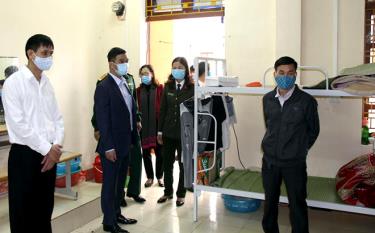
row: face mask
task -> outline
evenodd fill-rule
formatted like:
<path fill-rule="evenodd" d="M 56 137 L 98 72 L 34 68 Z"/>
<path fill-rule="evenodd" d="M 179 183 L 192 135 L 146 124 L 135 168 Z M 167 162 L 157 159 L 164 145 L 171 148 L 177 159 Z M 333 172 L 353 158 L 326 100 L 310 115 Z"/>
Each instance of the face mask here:
<path fill-rule="evenodd" d="M 183 80 L 185 76 L 185 70 L 183 69 L 172 69 L 172 76 L 177 80 Z"/>
<path fill-rule="evenodd" d="M 45 70 L 49 70 L 51 67 L 53 63 L 52 56 L 51 56 L 44 58 L 36 56 L 33 61 L 34 63 L 38 68 L 39 69 L 43 71 Z"/>
<path fill-rule="evenodd" d="M 151 76 L 142 76 L 141 78 L 141 82 L 146 85 L 149 85 L 151 82 Z"/>
<path fill-rule="evenodd" d="M 292 88 L 294 86 L 296 79 L 296 77 L 294 76 L 283 75 L 279 75 L 275 77 L 276 82 L 278 87 L 282 89 L 288 90 Z"/>
<path fill-rule="evenodd" d="M 121 76 L 123 76 L 127 74 L 128 72 L 128 63 L 120 63 L 122 64 L 117 64 L 117 73 Z"/>

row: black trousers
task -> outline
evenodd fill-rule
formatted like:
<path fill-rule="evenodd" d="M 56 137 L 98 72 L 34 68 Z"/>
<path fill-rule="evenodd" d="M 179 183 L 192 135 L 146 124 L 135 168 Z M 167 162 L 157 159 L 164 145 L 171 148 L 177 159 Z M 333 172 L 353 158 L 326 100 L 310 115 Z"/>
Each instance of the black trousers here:
<path fill-rule="evenodd" d="M 56 175 L 56 165 L 50 170 L 42 173 L 41 170 L 43 165 L 41 163 L 44 157 L 39 153 L 34 151 L 28 147 L 23 145 L 13 144 L 10 150 L 8 162 L 8 180 L 9 202 L 9 206 L 10 228 L 12 233 L 39 232 L 48 233 L 52 232 L 51 224 L 51 220 L 54 204 L 54 195 Z"/>
<path fill-rule="evenodd" d="M 264 233 L 279 233 L 278 224 L 278 208 L 280 192 L 280 187 L 283 180 L 287 191 L 289 205 L 289 216 L 292 228 L 292 233 L 308 233 L 308 215 L 306 199 L 307 195 L 307 180 L 306 163 L 304 162 L 291 167 L 279 167 L 269 164 L 263 160 L 262 171 L 263 185 L 265 192 L 264 214 L 262 222 Z"/>
<path fill-rule="evenodd" d="M 125 155 L 126 156 L 117 154 L 117 160 L 114 162 L 108 160 L 105 156 L 101 155 L 101 160 L 103 171 L 103 181 L 101 193 L 101 206 L 103 214 L 103 224 L 112 226 L 116 223 L 116 219 L 117 215 L 121 214 L 120 202 L 123 196 L 124 189 L 125 185 L 126 176 L 129 164 L 129 154 Z"/>
<path fill-rule="evenodd" d="M 154 179 L 153 164 L 152 166 L 151 149 L 153 148 L 147 148 L 149 149 L 143 149 L 143 160 L 146 173 L 148 179 Z M 162 148 L 160 145 L 158 145 L 154 148 L 156 160 L 155 172 L 156 176 L 157 179 L 161 179 L 163 176 L 163 160 L 161 152 Z"/>
<path fill-rule="evenodd" d="M 176 194 L 178 198 L 184 198 L 186 194 L 186 190 L 184 186 L 184 170 L 183 165 L 181 162 L 181 141 L 178 139 L 174 139 L 163 137 L 163 143 L 162 152 L 163 160 L 164 182 L 165 187 L 164 192 L 164 196 L 169 196 L 173 195 L 173 168 L 175 160 L 175 153 L 177 150 L 178 158 L 179 170 L 180 170 L 179 174 L 179 178 L 178 187 Z"/>
<path fill-rule="evenodd" d="M 140 143 L 140 139 L 138 136 L 138 141 L 133 145 L 131 146 L 130 153 L 130 157 L 129 168 L 128 168 L 130 175 L 129 182 L 127 187 L 127 191 L 128 195 L 133 196 L 139 196 L 141 192 L 141 188 L 142 168 L 142 151 Z M 125 196 L 125 191 L 124 189 L 123 193 L 122 200 Z M 126 176 L 127 178 L 127 174 L 123 174 Z"/>

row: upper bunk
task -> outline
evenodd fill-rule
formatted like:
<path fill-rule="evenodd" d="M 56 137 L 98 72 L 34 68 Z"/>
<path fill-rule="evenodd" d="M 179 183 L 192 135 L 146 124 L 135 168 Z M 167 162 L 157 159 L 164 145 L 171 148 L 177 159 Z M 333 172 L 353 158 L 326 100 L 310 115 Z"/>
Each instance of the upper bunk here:
<path fill-rule="evenodd" d="M 193 76 L 196 86 L 196 92 L 199 96 L 200 94 L 221 93 L 242 94 L 247 95 L 263 95 L 273 90 L 275 87 L 266 83 L 266 79 L 267 75 L 275 68 L 270 67 L 265 70 L 263 77 L 262 83 L 262 87 L 253 87 L 237 86 L 233 87 L 225 86 L 205 86 L 203 87 L 198 85 L 198 77 L 197 73 Z M 298 69 L 300 71 L 315 71 L 321 73 L 324 77 L 324 81 L 321 82 L 325 84 L 323 89 L 306 89 L 302 86 L 300 86 L 302 90 L 308 93 L 313 96 L 320 97 L 347 97 L 360 98 L 367 95 L 361 95 L 355 94 L 341 90 L 334 89 L 330 89 L 330 84 L 328 74 L 325 70 L 319 67 L 315 66 L 299 66 Z M 226 60 L 217 58 L 209 58 L 197 57 L 194 61 L 194 66 L 198 71 L 198 63 L 202 61 L 206 62 L 206 70 L 209 63 L 213 64 L 214 70 L 214 76 L 206 77 L 207 78 L 215 79 L 221 76 L 227 76 L 226 65 Z M 375 94 L 375 85 L 373 91 Z M 374 81 L 375 83 L 375 76 Z"/>

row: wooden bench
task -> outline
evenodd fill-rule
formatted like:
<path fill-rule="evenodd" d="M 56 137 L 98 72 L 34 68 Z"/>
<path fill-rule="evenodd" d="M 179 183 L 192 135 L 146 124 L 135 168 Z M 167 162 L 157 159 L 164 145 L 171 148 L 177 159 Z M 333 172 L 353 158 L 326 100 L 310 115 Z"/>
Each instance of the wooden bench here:
<path fill-rule="evenodd" d="M 60 158 L 60 159 L 59 163 L 64 162 L 65 162 L 65 188 L 55 188 L 55 193 L 56 193 L 65 197 L 67 197 L 76 200 L 78 199 L 78 192 L 72 190 L 71 181 L 71 161 L 82 156 L 80 153 L 74 152 L 70 152 L 64 151 Z"/>
<path fill-rule="evenodd" d="M 72 190 L 71 181 L 71 161 L 82 156 L 80 153 L 74 152 L 70 152 L 64 151 L 61 157 L 60 158 L 60 163 L 65 161 L 65 167 L 66 171 L 64 177 L 65 175 L 65 188 L 55 188 L 55 193 L 56 193 L 65 197 L 67 197 L 76 200 L 78 199 L 78 192 Z M 8 179 L 8 175 L 7 171 L 1 171 L 0 174 L 0 182 L 7 181 Z"/>

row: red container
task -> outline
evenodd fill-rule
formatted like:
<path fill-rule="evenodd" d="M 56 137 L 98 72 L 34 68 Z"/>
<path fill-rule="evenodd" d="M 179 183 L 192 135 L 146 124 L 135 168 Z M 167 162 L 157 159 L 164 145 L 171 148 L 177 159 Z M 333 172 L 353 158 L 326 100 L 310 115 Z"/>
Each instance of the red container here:
<path fill-rule="evenodd" d="M 103 173 L 101 164 L 100 157 L 98 154 L 95 158 L 95 161 L 93 165 L 94 174 L 95 182 L 98 183 L 102 183 L 103 181 Z"/>
<path fill-rule="evenodd" d="M 77 172 L 72 174 L 71 177 L 71 186 L 74 186 L 78 184 L 80 180 L 81 176 L 81 172 L 79 171 Z M 66 183 L 65 176 L 61 176 L 56 178 L 55 187 L 61 188 L 65 188 L 66 187 Z"/>
<path fill-rule="evenodd" d="M 8 192 L 8 181 L 4 181 L 0 182 L 0 197 L 6 195 Z"/>

